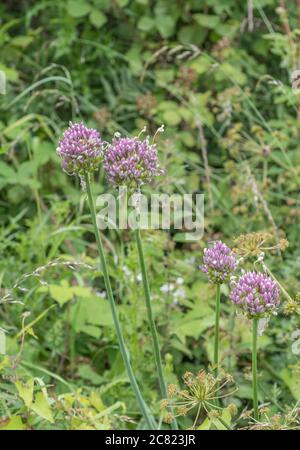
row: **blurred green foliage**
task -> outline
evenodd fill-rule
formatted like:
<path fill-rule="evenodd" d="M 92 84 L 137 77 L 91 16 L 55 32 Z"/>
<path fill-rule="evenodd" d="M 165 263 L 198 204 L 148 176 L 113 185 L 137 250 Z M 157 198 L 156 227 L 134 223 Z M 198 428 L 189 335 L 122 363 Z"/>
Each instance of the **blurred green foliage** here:
<path fill-rule="evenodd" d="M 268 264 L 293 298 L 299 289 L 300 256 L 297 243 L 300 231 L 299 188 L 300 180 L 299 121 L 300 114 L 299 91 L 292 88 L 291 76 L 300 64 L 300 24 L 296 1 L 280 4 L 275 0 L 254 0 L 250 2 L 231 0 L 114 0 L 20 1 L 8 0 L 0 4 L 0 68 L 7 77 L 6 95 L 0 95 L 0 241 L 1 251 L 0 272 L 1 288 L 0 325 L 6 336 L 6 354 L 0 358 L 0 428 L 135 428 L 143 425 L 122 364 L 100 273 L 97 269 L 97 258 L 88 211 L 78 181 L 62 173 L 56 152 L 58 138 L 71 120 L 83 120 L 90 126 L 97 127 L 108 141 L 115 132 L 135 135 L 145 126 L 152 135 L 162 123 L 166 132 L 159 136 L 160 160 L 167 173 L 155 189 L 171 193 L 204 192 L 206 200 L 204 240 L 182 244 L 179 233 L 158 231 L 143 233 L 155 314 L 159 329 L 167 382 L 177 382 L 186 370 L 196 371 L 211 364 L 213 350 L 214 292 L 199 269 L 202 251 L 207 241 L 220 237 L 230 244 L 239 234 L 261 230 L 269 231 L 277 242 L 284 237 L 291 243 L 284 253 L 272 252 L 266 256 Z M 144 395 L 155 412 L 159 415 L 159 399 L 153 363 L 151 342 L 137 269 L 137 255 L 130 231 L 111 231 L 105 235 L 111 275 L 125 335 L 130 349 L 136 374 Z M 299 315 L 285 316 L 280 312 L 260 339 L 259 383 L 261 399 L 269 404 L 270 415 L 287 413 L 289 406 L 299 400 L 299 356 L 292 353 L 292 334 L 299 326 Z M 222 292 L 221 353 L 224 368 L 232 374 L 240 388 L 233 398 L 240 414 L 251 402 L 250 363 L 250 326 L 244 319 L 236 318 L 225 287 Z M 95 193 L 109 190 L 101 170 L 95 184 Z M 191 417 L 179 421 L 182 428 L 191 426 Z M 239 416 L 236 426 L 243 427 L 244 419 Z M 206 421 L 201 428 L 214 426 Z"/>

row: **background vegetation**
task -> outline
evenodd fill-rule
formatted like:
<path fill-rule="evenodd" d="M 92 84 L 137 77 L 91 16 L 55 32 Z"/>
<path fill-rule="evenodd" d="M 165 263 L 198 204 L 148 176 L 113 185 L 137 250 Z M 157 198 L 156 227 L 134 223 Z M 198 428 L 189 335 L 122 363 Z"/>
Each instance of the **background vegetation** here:
<path fill-rule="evenodd" d="M 57 142 L 70 120 L 82 120 L 100 130 L 106 140 L 117 131 L 134 136 L 146 125 L 150 135 L 163 123 L 166 131 L 159 138 L 160 161 L 167 172 L 155 189 L 167 192 L 205 192 L 205 239 L 192 243 L 183 243 L 181 233 L 159 231 L 143 233 L 153 299 L 168 382 L 179 381 L 186 370 L 194 372 L 211 364 L 213 350 L 214 292 L 199 269 L 203 249 L 209 240 L 220 238 L 232 246 L 237 235 L 255 231 L 270 232 L 270 247 L 285 238 L 290 242 L 287 250 L 268 252 L 266 261 L 294 299 L 299 289 L 300 258 L 298 246 L 300 227 L 299 192 L 300 176 L 299 129 L 300 104 L 298 90 L 292 89 L 291 75 L 300 62 L 300 6 L 298 1 L 242 0 L 114 0 L 20 1 L 8 0 L 0 4 L 0 68 L 7 76 L 7 93 L 0 96 L 0 215 L 1 250 L 0 271 L 1 291 L 0 322 L 2 337 L 5 329 L 6 345 L 0 358 L 0 428 L 119 429 L 143 426 L 118 350 L 101 274 L 97 269 L 97 255 L 87 206 L 76 179 L 63 174 L 56 152 Z M 151 343 L 137 267 L 137 255 L 131 232 L 114 231 L 105 235 L 111 274 L 124 331 L 132 356 L 132 362 L 144 395 L 158 415 L 160 402 L 153 363 Z M 259 380 L 261 399 L 268 403 L 271 426 L 283 427 L 288 421 L 288 408 L 300 399 L 299 356 L 292 352 L 292 334 L 300 326 L 297 304 L 290 315 L 280 312 L 260 339 Z M 250 353 L 251 331 L 247 320 L 238 317 L 222 290 L 221 351 L 224 368 L 232 374 L 239 388 L 230 400 L 239 408 L 235 426 L 244 427 L 243 411 L 251 406 Z M 101 171 L 95 186 L 98 194 L 109 189 Z M 182 428 L 191 426 L 191 417 L 179 419 Z M 203 427 L 214 426 L 207 420 Z"/>

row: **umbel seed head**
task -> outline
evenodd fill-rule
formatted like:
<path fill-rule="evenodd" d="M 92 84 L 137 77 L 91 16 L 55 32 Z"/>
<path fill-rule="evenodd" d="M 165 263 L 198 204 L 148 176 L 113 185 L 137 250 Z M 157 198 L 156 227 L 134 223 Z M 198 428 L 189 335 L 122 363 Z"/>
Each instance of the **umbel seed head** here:
<path fill-rule="evenodd" d="M 162 171 L 159 166 L 156 144 L 150 144 L 149 139 L 141 140 L 137 138 L 120 138 L 114 138 L 111 145 L 107 149 L 104 156 L 104 168 L 109 182 L 114 186 L 126 186 L 130 188 L 137 188 L 146 183 L 150 183 L 154 178 L 162 173 Z"/>
<path fill-rule="evenodd" d="M 210 282 L 216 284 L 221 284 L 228 281 L 230 277 L 236 268 L 237 264 L 237 260 L 235 255 L 231 249 L 225 244 L 221 241 L 213 241 L 212 247 L 204 249 L 203 264 L 201 267 L 202 271 L 207 274 Z"/>
<path fill-rule="evenodd" d="M 88 128 L 82 123 L 75 123 L 70 122 L 69 127 L 64 133 L 62 138 L 59 142 L 57 152 L 61 159 L 62 163 L 62 167 L 64 171 L 71 175 L 79 175 L 81 176 L 87 173 L 90 173 L 96 170 L 103 157 L 103 151 L 104 143 L 101 139 L 99 132 L 92 128 Z"/>
<path fill-rule="evenodd" d="M 250 318 L 258 318 L 270 316 L 272 314 L 276 314 L 276 311 L 280 303 L 280 292 L 277 283 L 271 278 L 262 273 L 252 272 L 247 272 L 239 278 L 237 283 L 232 290 L 230 294 L 230 299 Z"/>

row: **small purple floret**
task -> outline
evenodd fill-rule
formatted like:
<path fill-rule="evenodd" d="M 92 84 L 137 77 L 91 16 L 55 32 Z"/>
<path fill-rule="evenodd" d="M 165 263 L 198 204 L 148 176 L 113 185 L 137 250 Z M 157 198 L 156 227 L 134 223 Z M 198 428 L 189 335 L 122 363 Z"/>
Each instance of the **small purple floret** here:
<path fill-rule="evenodd" d="M 155 176 L 159 175 L 163 172 L 159 168 L 159 164 L 156 145 L 154 144 L 150 144 L 148 139 L 144 140 L 143 141 L 137 138 L 114 138 L 112 143 L 107 149 L 104 158 L 104 168 L 109 182 L 114 186 L 121 186 L 123 185 L 132 188 L 138 188 L 143 184 L 151 182 Z"/>
<path fill-rule="evenodd" d="M 231 249 L 225 244 L 221 241 L 215 241 L 211 248 L 204 249 L 203 264 L 201 267 L 201 270 L 208 275 L 209 281 L 215 284 L 221 284 L 229 280 L 237 265 L 237 260 L 235 255 Z"/>
<path fill-rule="evenodd" d="M 243 311 L 249 318 L 269 316 L 273 313 L 275 313 L 280 303 L 280 292 L 277 283 L 271 278 L 263 273 L 251 272 L 247 272 L 239 278 L 237 283 L 232 290 L 230 294 L 230 299 L 243 310 Z"/>
<path fill-rule="evenodd" d="M 104 143 L 101 139 L 99 132 L 94 129 L 86 127 L 83 123 L 74 123 L 70 122 L 69 127 L 64 133 L 62 138 L 59 142 L 57 152 L 62 161 L 62 166 L 64 171 L 71 175 L 75 174 L 80 175 L 84 175 L 85 173 L 89 173 L 97 169 L 103 157 L 103 147 Z"/>

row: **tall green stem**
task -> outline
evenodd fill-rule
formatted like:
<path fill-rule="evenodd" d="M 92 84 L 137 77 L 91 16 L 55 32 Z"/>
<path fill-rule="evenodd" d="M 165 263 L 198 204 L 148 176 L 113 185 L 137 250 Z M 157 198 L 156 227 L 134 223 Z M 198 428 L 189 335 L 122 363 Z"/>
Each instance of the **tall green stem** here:
<path fill-rule="evenodd" d="M 148 428 L 152 430 L 156 428 L 155 422 L 143 398 L 134 375 L 130 360 L 128 351 L 125 344 L 119 321 L 116 307 L 109 277 L 104 250 L 99 230 L 97 224 L 95 207 L 91 189 L 90 179 L 88 174 L 85 174 L 85 180 L 87 193 L 90 210 L 93 224 L 97 247 L 99 254 L 105 285 L 115 327 L 118 339 L 120 349 L 127 372 L 131 385 Z"/>
<path fill-rule="evenodd" d="M 135 231 L 136 240 L 137 244 L 139 259 L 141 269 L 145 300 L 149 324 L 151 332 L 154 352 L 155 362 L 157 370 L 159 383 L 161 394 L 163 398 L 167 398 L 168 395 L 165 381 L 163 371 L 159 343 L 158 336 L 152 310 L 151 301 L 150 290 L 147 272 L 145 262 L 140 230 L 138 227 Z M 178 429 L 175 417 L 171 423 L 172 429 Z"/>
<path fill-rule="evenodd" d="M 219 356 L 219 331 L 220 311 L 220 284 L 217 284 L 216 291 L 216 299 L 215 320 L 215 325 L 214 346 L 214 361 L 215 370 L 214 368 L 215 376 L 219 375 L 218 374 Z"/>
<path fill-rule="evenodd" d="M 257 318 L 253 318 L 253 322 L 252 324 L 253 328 L 252 341 L 252 372 L 253 394 L 253 398 L 254 418 L 256 420 L 258 420 L 258 397 L 257 376 L 257 336 L 258 320 Z"/>

